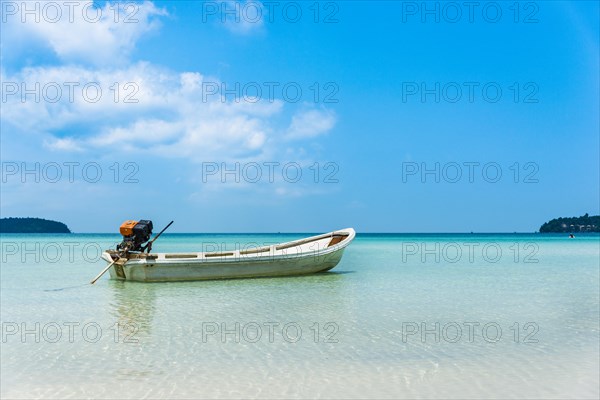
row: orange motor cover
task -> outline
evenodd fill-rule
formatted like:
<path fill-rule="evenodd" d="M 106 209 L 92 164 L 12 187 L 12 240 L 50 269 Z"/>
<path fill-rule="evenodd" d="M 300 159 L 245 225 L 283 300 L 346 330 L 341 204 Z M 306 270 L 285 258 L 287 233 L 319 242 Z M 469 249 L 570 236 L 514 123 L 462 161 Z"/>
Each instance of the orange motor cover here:
<path fill-rule="evenodd" d="M 130 220 L 126 220 L 128 221 L 123 222 L 121 226 L 120 227 L 120 231 L 121 235 L 125 236 L 129 236 L 133 234 L 133 230 L 134 226 L 138 223 L 138 221 Z"/>

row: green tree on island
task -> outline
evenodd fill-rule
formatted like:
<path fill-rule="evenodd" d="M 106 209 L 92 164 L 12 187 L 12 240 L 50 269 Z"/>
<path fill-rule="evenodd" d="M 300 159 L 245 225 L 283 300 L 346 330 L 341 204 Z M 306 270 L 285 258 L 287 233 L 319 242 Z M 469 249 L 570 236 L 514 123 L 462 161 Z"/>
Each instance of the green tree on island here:
<path fill-rule="evenodd" d="M 600 232 L 600 216 L 589 216 L 588 213 L 580 217 L 564 217 L 553 219 L 543 224 L 539 229 L 540 233 L 562 233 L 585 232 Z"/>

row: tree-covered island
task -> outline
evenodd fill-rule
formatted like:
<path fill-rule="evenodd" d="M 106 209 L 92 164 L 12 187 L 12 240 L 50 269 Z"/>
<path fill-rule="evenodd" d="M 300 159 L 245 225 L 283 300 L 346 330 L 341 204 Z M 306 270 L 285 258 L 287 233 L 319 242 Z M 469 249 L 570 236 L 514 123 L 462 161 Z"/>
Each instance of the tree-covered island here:
<path fill-rule="evenodd" d="M 543 224 L 539 229 L 540 233 L 564 233 L 587 232 L 600 232 L 600 216 L 589 216 L 587 213 L 580 217 L 564 217 L 553 219 Z"/>
<path fill-rule="evenodd" d="M 68 227 L 63 223 L 56 221 L 37 218 L 32 218 L 29 217 L 25 218 L 0 218 L 0 233 L 71 233 Z"/>

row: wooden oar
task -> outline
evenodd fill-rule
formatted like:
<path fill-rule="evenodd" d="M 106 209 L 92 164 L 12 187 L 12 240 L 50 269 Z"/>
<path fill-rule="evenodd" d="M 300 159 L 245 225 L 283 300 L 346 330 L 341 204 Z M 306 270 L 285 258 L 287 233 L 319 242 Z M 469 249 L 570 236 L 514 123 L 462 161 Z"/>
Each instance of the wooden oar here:
<path fill-rule="evenodd" d="M 93 279 L 93 280 L 89 283 L 93 285 L 97 280 L 107 272 L 114 263 L 121 259 L 122 258 L 117 258 L 119 259 L 115 260 L 112 262 Z"/>

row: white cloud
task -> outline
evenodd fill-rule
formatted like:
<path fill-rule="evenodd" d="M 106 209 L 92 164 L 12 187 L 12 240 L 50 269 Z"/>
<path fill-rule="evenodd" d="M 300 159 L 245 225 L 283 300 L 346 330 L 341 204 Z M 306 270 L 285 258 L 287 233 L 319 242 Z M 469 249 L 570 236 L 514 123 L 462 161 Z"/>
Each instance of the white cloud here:
<path fill-rule="evenodd" d="M 287 132 L 287 137 L 290 139 L 302 139 L 315 137 L 325 133 L 332 129 L 336 121 L 336 117 L 332 110 L 309 110 L 307 111 L 301 112 L 293 117 Z"/>
<path fill-rule="evenodd" d="M 199 89 L 203 78 L 201 74 L 197 73 L 188 72 L 180 74 L 180 82 L 182 89 L 182 91 L 186 92 L 193 91 Z"/>
<path fill-rule="evenodd" d="M 243 1 L 223 1 L 214 5 L 219 8 L 218 12 L 219 22 L 223 21 L 224 26 L 232 33 L 242 35 L 248 35 L 260 31 L 264 24 L 264 18 L 267 11 L 262 2 L 254 0 L 247 0 Z"/>
<path fill-rule="evenodd" d="M 3 83 L 2 121 L 7 122 L 19 132 L 41 139 L 43 146 L 57 154 L 81 153 L 89 157 L 105 154 L 147 154 L 166 159 L 178 158 L 194 162 L 209 161 L 223 162 L 271 160 L 300 161 L 310 166 L 312 157 L 293 144 L 322 135 L 332 129 L 336 121 L 335 113 L 326 109 L 310 109 L 305 106 L 298 111 L 280 100 L 275 101 L 248 99 L 240 101 L 227 101 L 219 95 L 205 97 L 203 84 L 219 81 L 198 71 L 178 72 L 143 61 L 132 62 L 128 58 L 139 39 L 157 26 L 159 17 L 167 14 L 150 2 L 139 3 L 135 17 L 139 23 L 126 24 L 122 17 L 129 12 L 121 3 L 119 23 L 114 21 L 114 6 L 107 4 L 100 8 L 104 18 L 94 24 L 75 18 L 71 26 L 67 19 L 58 23 L 20 24 L 11 28 L 24 30 L 47 44 L 64 62 L 58 66 L 32 66 L 10 73 L 0 69 L 0 79 Z M 39 101 L 32 93 L 22 97 L 24 89 L 38 91 Z M 287 187 L 280 195 L 298 195 Z M 10 138 L 11 132 L 3 133 L 3 141 Z M 88 59 L 89 63 L 79 63 L 79 59 Z"/>
<path fill-rule="evenodd" d="M 37 2 L 26 4 L 26 2 L 16 3 L 17 12 L 10 11 L 4 18 L 3 28 L 10 37 L 25 38 L 46 44 L 62 61 L 86 63 L 97 65 L 113 65 L 126 63 L 136 43 L 141 37 L 159 26 L 158 17 L 167 15 L 166 10 L 157 8 L 152 2 L 147 1 L 140 3 L 127 2 L 105 3 L 103 7 L 95 6 L 93 1 L 84 0 L 75 2 Z M 24 14 L 20 7 L 38 11 L 31 14 Z"/>
<path fill-rule="evenodd" d="M 286 139 L 314 138 L 332 128 L 335 122 L 335 114 L 326 110 L 303 110 L 292 117 L 289 128 L 279 127 L 274 121 L 288 113 L 280 99 L 271 102 L 266 99 L 255 102 L 226 100 L 220 96 L 204 96 L 203 83 L 208 79 L 211 83 L 216 81 L 197 72 L 178 73 L 143 62 L 120 69 L 101 69 L 72 66 L 26 68 L 13 75 L 2 74 L 2 81 L 16 90 L 16 94 L 6 94 L 7 100 L 4 104 L 2 118 L 23 131 L 54 134 L 55 140 L 46 140 L 46 146 L 54 150 L 73 151 L 108 149 L 122 151 L 142 151 L 165 157 L 181 157 L 193 160 L 229 160 L 253 157 L 282 156 L 287 149 Z M 40 93 L 40 102 L 30 93 L 22 103 L 21 93 L 23 89 L 29 90 L 37 87 Z M 57 89 L 61 93 L 57 101 L 49 101 L 56 98 Z"/>
<path fill-rule="evenodd" d="M 44 142 L 44 145 L 51 150 L 66 151 L 72 152 L 75 151 L 79 152 L 83 150 L 77 143 L 77 142 L 72 139 L 68 138 L 56 138 L 52 140 Z"/>

